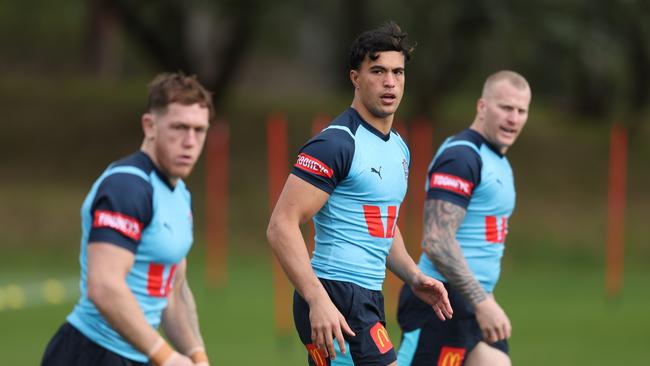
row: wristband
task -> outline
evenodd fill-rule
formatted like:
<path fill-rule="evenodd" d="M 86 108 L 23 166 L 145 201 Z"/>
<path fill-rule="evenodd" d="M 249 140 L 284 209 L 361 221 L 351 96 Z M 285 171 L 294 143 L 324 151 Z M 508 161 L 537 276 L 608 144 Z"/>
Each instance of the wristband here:
<path fill-rule="evenodd" d="M 198 346 L 194 348 L 187 352 L 187 353 L 191 359 L 195 364 L 203 362 L 208 364 L 208 358 L 203 347 Z"/>
<path fill-rule="evenodd" d="M 161 337 L 159 337 L 155 344 L 151 348 L 147 354 L 152 364 L 157 366 L 163 364 L 174 352 L 170 345 Z"/>

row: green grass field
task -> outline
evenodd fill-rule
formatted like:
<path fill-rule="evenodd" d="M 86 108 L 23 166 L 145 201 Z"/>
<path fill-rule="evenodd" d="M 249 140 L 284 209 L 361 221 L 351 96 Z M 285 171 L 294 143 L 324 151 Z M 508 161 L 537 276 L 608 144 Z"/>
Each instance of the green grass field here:
<path fill-rule="evenodd" d="M 621 299 L 606 300 L 603 288 L 603 269 L 593 265 L 576 265 L 566 261 L 526 264 L 510 261 L 506 267 L 496 295 L 513 322 L 512 358 L 515 365 L 646 365 L 650 356 L 646 343 L 650 337 L 650 293 L 648 289 L 650 274 L 646 268 L 628 266 L 625 276 L 625 285 Z M 229 259 L 229 282 L 224 289 L 208 289 L 203 276 L 203 262 L 198 249 L 191 257 L 190 281 L 198 304 L 202 328 L 210 357 L 215 365 L 304 365 L 305 353 L 295 334 L 279 335 L 273 330 L 273 297 L 268 252 L 250 256 L 235 251 Z M 0 310 L 0 341 L 4 365 L 37 365 L 48 340 L 74 304 L 66 303 L 59 305 L 42 305 L 19 310 Z M 0 274 L 13 273 L 14 282 L 37 279 L 34 274 L 21 268 L 33 254 L 22 255 L 13 252 L 15 269 L 4 267 Z M 65 277 L 77 273 L 74 265 L 65 260 L 42 270 L 42 276 Z M 394 313 L 389 318 L 389 330 L 396 345 L 399 338 Z M 387 297 L 386 302 L 396 303 L 396 298 Z"/>
<path fill-rule="evenodd" d="M 509 155 L 517 180 L 517 207 L 510 226 L 503 275 L 495 294 L 513 322 L 512 355 L 514 365 L 649 365 L 650 315 L 650 248 L 648 224 L 650 172 L 647 165 L 650 160 L 650 124 L 642 125 L 630 138 L 625 239 L 626 264 L 623 290 L 620 299 L 607 299 L 604 294 L 604 260 L 607 214 L 608 124 L 577 121 L 553 109 L 535 105 L 527 128 Z M 131 152 L 142 141 L 137 122 L 142 104 L 143 80 L 134 80 L 128 85 L 79 79 L 60 91 L 55 83 L 43 83 L 39 80 L 10 79 L 0 86 L 5 119 L 22 123 L 8 123 L 0 139 L 0 145 L 10 152 L 0 155 L 0 193 L 0 365 L 37 365 L 46 344 L 72 307 L 74 299 L 58 305 L 34 305 L 15 310 L 6 300 L 12 284 L 30 288 L 50 278 L 65 280 L 78 277 L 79 207 L 91 182 L 110 161 Z M 289 120 L 289 143 L 292 154 L 308 135 L 310 120 L 318 113 L 334 114 L 350 102 L 347 96 L 328 99 L 306 94 L 299 96 L 279 96 L 275 99 L 251 101 L 250 96 L 234 96 L 224 113 L 231 123 L 230 252 L 228 260 L 229 282 L 221 289 L 209 289 L 204 278 L 204 173 L 202 160 L 188 183 L 193 193 L 197 243 L 190 256 L 189 276 L 199 308 L 201 325 L 213 365 L 305 365 L 306 352 L 294 333 L 279 335 L 274 331 L 271 261 L 264 234 L 269 212 L 266 179 L 267 171 L 263 122 L 268 112 L 286 110 Z M 448 102 L 435 121 L 434 142 L 435 146 L 448 134 L 465 127 L 472 113 L 473 100 L 461 97 Z M 395 345 L 400 342 L 394 314 L 396 296 L 387 291 L 388 327 Z M 409 233 L 403 225 L 402 230 L 411 247 L 419 234 Z"/>

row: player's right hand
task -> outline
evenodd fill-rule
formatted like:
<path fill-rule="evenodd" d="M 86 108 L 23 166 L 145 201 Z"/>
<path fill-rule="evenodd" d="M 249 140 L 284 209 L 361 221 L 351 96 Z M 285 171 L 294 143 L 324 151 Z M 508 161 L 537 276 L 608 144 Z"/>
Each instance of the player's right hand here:
<path fill-rule="evenodd" d="M 194 366 L 194 365 L 193 361 L 189 358 L 179 353 L 174 351 L 161 365 L 162 366 Z"/>
<path fill-rule="evenodd" d="M 339 344 L 339 348 L 344 355 L 346 353 L 345 340 L 342 331 L 351 336 L 356 336 L 343 316 L 332 302 L 328 296 L 324 296 L 309 304 L 310 308 L 311 338 L 313 343 L 324 352 L 326 357 L 330 357 L 333 361 L 336 357 L 333 339 L 335 338 Z"/>
<path fill-rule="evenodd" d="M 494 343 L 500 340 L 504 340 L 510 337 L 512 329 L 511 324 L 509 319 L 501 307 L 497 303 L 492 295 L 488 295 L 486 299 L 475 305 L 475 312 L 477 321 L 482 333 L 484 341 L 490 343 Z"/>

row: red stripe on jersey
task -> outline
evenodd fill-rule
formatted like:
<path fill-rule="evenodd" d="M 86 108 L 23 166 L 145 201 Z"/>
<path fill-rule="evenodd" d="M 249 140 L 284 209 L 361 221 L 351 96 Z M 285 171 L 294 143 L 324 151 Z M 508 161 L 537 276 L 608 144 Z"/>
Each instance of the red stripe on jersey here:
<path fill-rule="evenodd" d="M 319 160 L 305 153 L 301 153 L 298 157 L 296 162 L 294 166 L 304 171 L 328 178 L 332 178 L 333 174 L 333 170 L 328 166 Z"/>
<path fill-rule="evenodd" d="M 485 225 L 486 229 L 485 233 L 486 237 L 486 241 L 492 243 L 498 243 L 499 241 L 499 231 L 497 225 L 497 217 L 493 216 L 486 216 L 485 219 Z"/>
<path fill-rule="evenodd" d="M 394 237 L 394 234 L 395 220 L 397 216 L 397 206 L 388 206 L 388 216 L 387 229 L 386 238 L 390 238 Z"/>
<path fill-rule="evenodd" d="M 369 234 L 374 237 L 384 238 L 384 229 L 382 220 L 381 215 L 380 206 L 365 205 L 363 206 L 365 219 L 368 227 Z"/>
<path fill-rule="evenodd" d="M 171 266 L 170 270 L 166 284 L 164 294 L 166 295 L 165 296 L 169 294 L 172 286 L 172 282 L 174 278 L 175 271 L 177 266 L 176 264 L 175 264 Z"/>
<path fill-rule="evenodd" d="M 495 216 L 485 216 L 485 228 L 486 241 L 490 243 L 504 243 L 508 232 L 507 229 L 507 217 L 502 215 L 501 220 L 501 228 L 498 227 L 499 218 Z"/>
<path fill-rule="evenodd" d="M 474 186 L 475 185 L 471 182 L 463 179 L 459 177 L 442 173 L 433 173 L 430 178 L 430 184 L 429 188 L 437 188 L 446 190 L 462 195 L 466 197 L 471 197 Z"/>
<path fill-rule="evenodd" d="M 149 296 L 157 297 L 161 297 L 165 296 L 163 290 L 163 276 L 165 265 L 161 264 L 150 263 L 148 272 L 147 283 L 147 288 Z"/>
<path fill-rule="evenodd" d="M 96 210 L 94 213 L 93 228 L 110 228 L 115 230 L 127 237 L 139 242 L 141 234 L 143 224 L 134 218 L 120 213 L 104 210 Z"/>

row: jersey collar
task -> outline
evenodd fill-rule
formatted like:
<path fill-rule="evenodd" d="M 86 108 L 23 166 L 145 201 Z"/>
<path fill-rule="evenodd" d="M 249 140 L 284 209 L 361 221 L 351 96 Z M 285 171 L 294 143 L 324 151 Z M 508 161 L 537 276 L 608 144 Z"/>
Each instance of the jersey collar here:
<path fill-rule="evenodd" d="M 474 135 L 478 137 L 483 144 L 484 144 L 497 155 L 501 158 L 504 157 L 504 154 L 500 152 L 501 151 L 492 144 L 482 135 L 477 131 L 470 128 L 466 128 L 469 133 Z"/>
<path fill-rule="evenodd" d="M 360 123 L 366 129 L 384 141 L 388 141 L 390 138 L 391 133 L 390 130 L 388 134 L 384 134 L 362 118 L 358 111 L 352 107 L 349 107 L 349 112 L 350 110 L 352 114 Z"/>
<path fill-rule="evenodd" d="M 175 186 L 171 183 L 170 179 L 159 169 L 153 161 L 150 156 L 147 155 L 144 151 L 140 150 L 139 149 L 138 154 L 142 155 L 147 161 L 148 163 L 158 176 L 162 182 L 164 182 L 166 186 L 171 190 L 169 191 L 173 191 L 175 190 Z M 178 184 L 177 182 L 176 187 Z"/>

